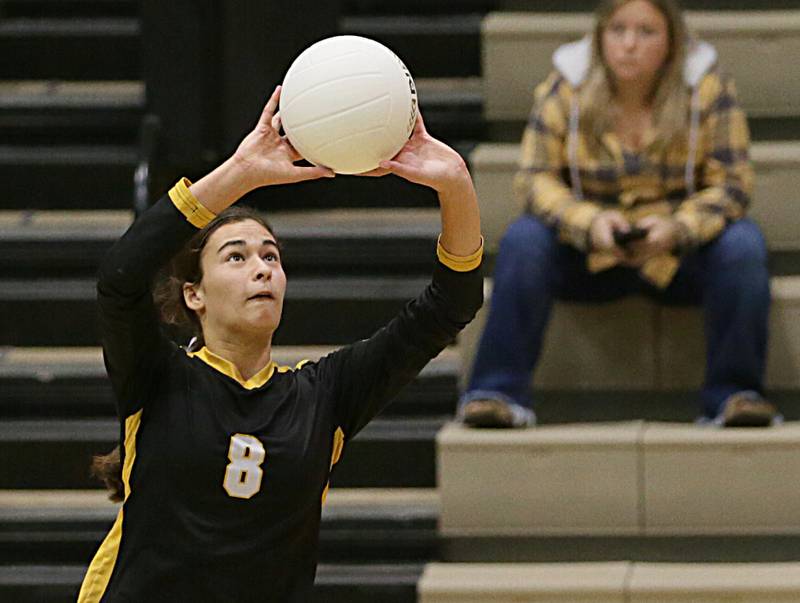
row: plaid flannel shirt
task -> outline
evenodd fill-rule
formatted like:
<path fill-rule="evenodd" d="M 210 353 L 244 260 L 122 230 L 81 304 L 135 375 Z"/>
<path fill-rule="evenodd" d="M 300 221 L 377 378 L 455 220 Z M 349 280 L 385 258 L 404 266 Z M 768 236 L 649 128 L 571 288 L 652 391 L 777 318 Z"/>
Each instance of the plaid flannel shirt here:
<path fill-rule="evenodd" d="M 570 127 L 570 113 L 576 91 L 558 71 L 553 73 L 535 89 L 535 103 L 522 139 L 521 162 L 514 183 L 515 193 L 527 208 L 557 230 L 562 241 L 588 253 L 588 234 L 592 220 L 602 209 L 619 209 L 632 223 L 648 214 L 672 215 L 678 222 L 681 233 L 681 251 L 686 251 L 709 242 L 719 235 L 727 224 L 744 216 L 749 204 L 753 183 L 753 172 L 749 157 L 749 132 L 745 116 L 738 104 L 733 81 L 712 70 L 700 80 L 697 91 L 698 123 L 693 192 L 687 189 L 686 171 L 689 149 L 688 136 L 660 152 L 651 144 L 656 137 L 652 130 L 645 133 L 643 151 L 626 150 L 614 132 L 605 133 L 600 144 L 588 145 L 583 132 L 578 132 L 574 153 L 582 196 L 577 198 L 573 190 L 567 139 Z M 677 268 L 678 260 L 672 256 L 644 267 L 643 274 L 659 286 L 666 286 Z M 610 266 L 601 260 L 593 268 L 590 255 L 590 270 Z"/>

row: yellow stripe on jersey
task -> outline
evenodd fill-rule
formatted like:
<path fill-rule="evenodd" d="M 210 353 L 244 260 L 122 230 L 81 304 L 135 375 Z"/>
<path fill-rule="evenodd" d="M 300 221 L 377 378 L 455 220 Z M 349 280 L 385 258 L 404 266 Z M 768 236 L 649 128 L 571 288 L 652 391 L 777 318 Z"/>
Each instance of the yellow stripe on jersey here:
<path fill-rule="evenodd" d="M 186 352 L 189 357 L 197 357 L 204 362 L 213 368 L 236 381 L 245 389 L 250 390 L 263 386 L 272 376 L 276 370 L 282 373 L 291 370 L 289 367 L 279 367 L 274 361 L 270 361 L 267 365 L 249 379 L 245 380 L 238 369 L 233 363 L 226 359 L 213 353 L 205 346 L 195 352 Z"/>
<path fill-rule="evenodd" d="M 89 567 L 81 587 L 77 603 L 97 603 L 102 599 L 111 577 L 116 561 L 122 537 L 124 502 L 113 525 L 100 546 Z M 136 436 L 141 423 L 141 410 L 125 419 L 125 439 L 124 443 L 125 459 L 122 471 L 122 478 L 124 486 L 124 498 L 126 502 L 131 492 L 130 483 L 130 478 L 136 455 Z"/>
<path fill-rule="evenodd" d="M 189 189 L 191 182 L 186 178 L 181 178 L 168 193 L 171 200 L 175 206 L 186 218 L 192 225 L 198 228 L 202 228 L 208 224 L 216 215 L 199 202 Z"/>
<path fill-rule="evenodd" d="M 341 427 L 337 427 L 334 437 L 332 451 L 330 467 L 331 471 L 340 460 L 343 449 L 345 437 Z M 322 503 L 324 506 L 330 486 L 330 481 L 328 481 L 322 495 Z"/>
<path fill-rule="evenodd" d="M 484 248 L 484 242 L 482 236 L 479 248 L 473 253 L 467 256 L 458 256 L 450 253 L 441 245 L 441 235 L 437 244 L 437 255 L 440 262 L 452 270 L 459 272 L 467 272 L 475 269 L 481 264 Z"/>

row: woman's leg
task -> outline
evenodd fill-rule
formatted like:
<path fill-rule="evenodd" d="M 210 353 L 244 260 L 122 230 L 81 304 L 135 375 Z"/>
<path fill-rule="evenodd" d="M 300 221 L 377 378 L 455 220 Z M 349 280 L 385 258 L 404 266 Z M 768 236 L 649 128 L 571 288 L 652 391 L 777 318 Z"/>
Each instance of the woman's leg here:
<path fill-rule="evenodd" d="M 555 233 L 535 217 L 525 214 L 509 226 L 501 242 L 494 272 L 494 284 L 489 314 L 478 348 L 467 392 L 462 401 L 466 403 L 473 400 L 500 400 L 510 403 L 517 423 L 532 423 L 534 419 L 529 388 L 532 372 L 540 353 L 545 329 L 551 310 L 556 287 L 558 243 Z"/>
<path fill-rule="evenodd" d="M 702 396 L 706 417 L 716 417 L 723 410 L 722 406 L 733 393 L 748 391 L 763 395 L 768 333 L 768 317 L 771 298 L 765 241 L 757 225 L 749 220 L 742 220 L 732 224 L 703 251 L 705 255 L 705 276 L 703 284 L 703 296 L 707 349 L 707 365 Z"/>
<path fill-rule="evenodd" d="M 763 393 L 763 386 L 767 346 L 770 297 L 766 245 L 758 226 L 752 221 L 745 219 L 730 224 L 717 239 L 685 258 L 675 280 L 665 292 L 655 295 L 668 303 L 702 303 L 704 314 L 707 358 L 704 385 L 700 395 L 706 419 L 719 418 L 727 400 L 735 394 L 744 393 L 757 400 Z"/>

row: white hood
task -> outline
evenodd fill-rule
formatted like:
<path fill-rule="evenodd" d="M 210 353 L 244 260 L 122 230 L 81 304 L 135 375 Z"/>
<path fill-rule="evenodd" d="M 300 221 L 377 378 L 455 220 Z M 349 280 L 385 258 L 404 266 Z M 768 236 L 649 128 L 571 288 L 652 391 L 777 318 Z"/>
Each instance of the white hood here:
<path fill-rule="evenodd" d="M 553 55 L 553 63 L 555 67 L 573 87 L 577 87 L 584 81 L 588 74 L 591 62 L 592 46 L 592 36 L 588 35 L 578 41 L 560 46 Z M 710 44 L 699 39 L 691 42 L 683 70 L 684 80 L 687 86 L 693 88 L 697 85 L 705 74 L 716 64 L 718 56 L 716 49 Z"/>
<path fill-rule="evenodd" d="M 703 41 L 695 40 L 691 42 L 683 71 L 684 82 L 692 91 L 689 132 L 689 149 L 685 171 L 685 178 L 688 195 L 694 194 L 695 189 L 694 176 L 695 156 L 698 140 L 700 114 L 698 85 L 702 78 L 717 62 L 717 52 L 713 46 Z M 553 55 L 553 65 L 573 87 L 577 89 L 587 76 L 591 65 L 592 45 L 592 36 L 588 35 L 580 40 L 560 46 Z M 580 119 L 578 95 L 574 95 L 569 120 L 569 132 L 567 145 L 573 193 L 578 200 L 583 198 L 581 181 L 577 161 L 577 137 Z"/>

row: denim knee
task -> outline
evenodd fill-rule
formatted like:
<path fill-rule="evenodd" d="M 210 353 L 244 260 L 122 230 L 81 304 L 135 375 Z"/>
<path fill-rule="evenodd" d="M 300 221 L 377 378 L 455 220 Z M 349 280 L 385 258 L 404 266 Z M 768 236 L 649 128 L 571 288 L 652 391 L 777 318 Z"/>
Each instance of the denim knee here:
<path fill-rule="evenodd" d="M 708 251 L 709 262 L 720 268 L 729 268 L 734 266 L 738 269 L 749 267 L 760 268 L 766 268 L 767 258 L 767 247 L 763 236 L 758 226 L 752 220 L 742 219 L 729 225 L 714 242 L 710 244 Z"/>
<path fill-rule="evenodd" d="M 525 213 L 512 223 L 507 229 L 500 243 L 500 257 L 504 256 L 509 260 L 519 261 L 534 260 L 538 263 L 549 265 L 555 260 L 558 243 L 556 233 L 536 217 Z"/>

